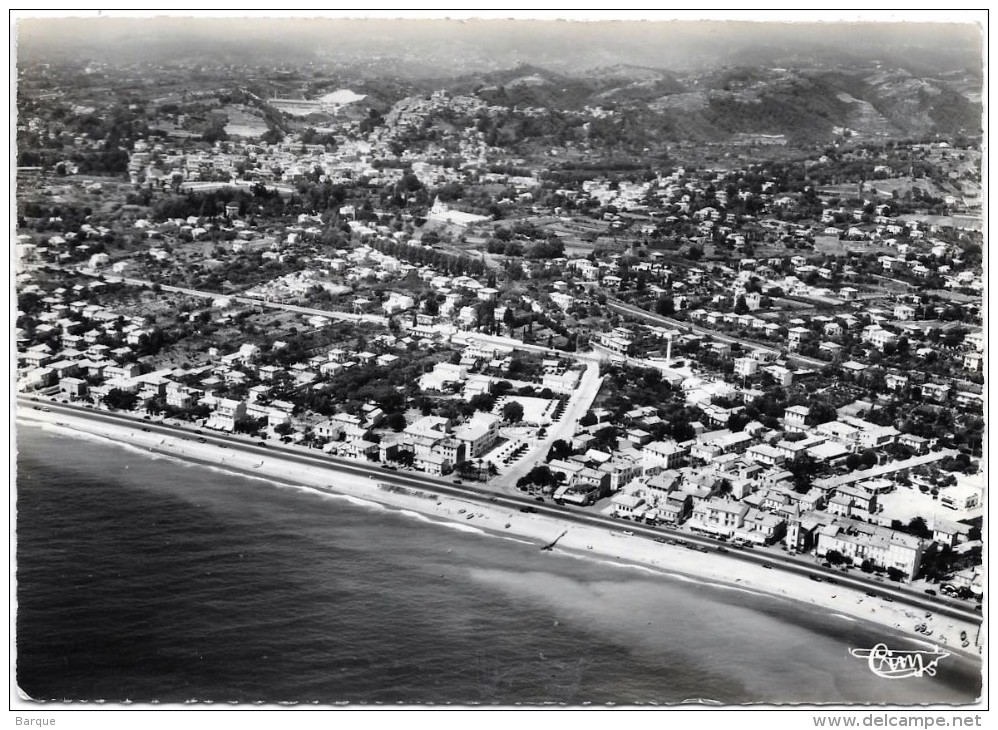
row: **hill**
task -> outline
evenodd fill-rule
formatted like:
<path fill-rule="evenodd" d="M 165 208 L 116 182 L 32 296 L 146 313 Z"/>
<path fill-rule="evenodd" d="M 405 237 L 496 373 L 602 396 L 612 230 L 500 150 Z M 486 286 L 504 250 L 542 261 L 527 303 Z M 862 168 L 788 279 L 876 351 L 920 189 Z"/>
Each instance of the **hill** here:
<path fill-rule="evenodd" d="M 682 76 L 651 67 L 620 65 L 571 74 L 556 72 L 533 65 L 520 65 L 508 70 L 466 75 L 447 85 L 453 93 L 474 94 L 491 105 L 515 109 L 529 107 L 561 112 L 600 108 L 611 111 L 618 118 L 596 126 L 611 128 L 597 134 L 607 136 L 643 125 L 642 142 L 723 141 L 743 135 L 784 136 L 789 143 L 809 144 L 829 142 L 838 137 L 881 138 L 934 135 L 980 135 L 982 107 L 972 93 L 973 79 L 956 71 L 943 77 L 919 76 L 904 69 L 885 69 L 877 65 L 863 64 L 855 68 L 792 70 L 782 68 L 728 67 Z"/>

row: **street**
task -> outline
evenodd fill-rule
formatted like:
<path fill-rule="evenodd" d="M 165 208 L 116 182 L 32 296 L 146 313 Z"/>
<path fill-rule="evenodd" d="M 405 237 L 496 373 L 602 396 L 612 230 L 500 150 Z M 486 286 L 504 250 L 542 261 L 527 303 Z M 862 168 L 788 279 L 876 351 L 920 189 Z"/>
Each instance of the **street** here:
<path fill-rule="evenodd" d="M 278 456 L 283 459 L 361 475 L 386 483 L 427 489 L 481 503 L 490 503 L 520 510 L 526 507 L 537 513 L 555 517 L 564 521 L 598 527 L 618 533 L 623 529 L 640 538 L 662 540 L 669 538 L 683 544 L 714 550 L 726 544 L 711 538 L 661 526 L 652 527 L 639 523 L 595 515 L 582 509 L 537 502 L 533 499 L 497 493 L 493 489 L 465 484 L 459 485 L 426 475 L 381 469 L 375 465 L 325 455 L 319 456 L 277 445 L 260 446 L 248 439 L 214 433 L 197 435 L 188 428 L 143 419 L 133 416 L 48 401 L 34 402 L 25 396 L 18 396 L 18 409 L 30 410 L 43 405 L 52 412 L 89 419 L 137 426 L 169 436 L 190 440 L 199 439 L 220 446 L 232 446 L 262 458 Z M 873 596 L 884 597 L 921 610 L 980 624 L 983 616 L 965 603 L 941 597 L 929 597 L 897 585 L 883 583 L 814 564 L 810 556 L 791 556 L 773 547 L 749 550 L 731 549 L 726 557 L 771 567 L 802 575 L 832 578 L 844 586 L 860 589 Z"/>
<path fill-rule="evenodd" d="M 560 439 L 570 442 L 579 420 L 590 409 L 602 383 L 598 363 L 589 361 L 578 386 L 571 396 L 561 419 L 549 426 L 544 437 L 517 462 L 502 478 L 507 491 L 514 489 L 518 480 L 524 476 L 540 462 L 545 461 L 548 452 L 555 441 Z"/>
<path fill-rule="evenodd" d="M 740 338 L 696 325 L 666 317 L 617 301 L 610 301 L 607 306 L 624 314 L 644 319 L 663 326 L 677 328 L 693 333 L 710 337 L 729 344 L 738 344 L 750 350 L 761 349 L 775 352 L 779 352 L 782 348 L 775 344 L 744 338 Z M 812 368 L 821 369 L 831 364 L 825 361 L 792 353 L 788 353 L 786 358 Z"/>

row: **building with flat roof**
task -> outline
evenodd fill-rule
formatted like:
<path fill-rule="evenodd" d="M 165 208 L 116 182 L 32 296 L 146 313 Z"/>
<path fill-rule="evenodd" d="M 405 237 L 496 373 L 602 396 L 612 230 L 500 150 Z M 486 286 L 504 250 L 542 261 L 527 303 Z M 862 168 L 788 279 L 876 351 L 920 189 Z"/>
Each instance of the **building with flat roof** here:
<path fill-rule="evenodd" d="M 453 437 L 466 445 L 465 453 L 468 459 L 474 459 L 489 451 L 499 439 L 499 426 L 502 418 L 489 413 L 476 412 L 469 421 L 456 428 L 453 433 Z"/>
<path fill-rule="evenodd" d="M 831 551 L 835 551 L 859 564 L 866 560 L 881 568 L 901 570 L 907 581 L 912 580 L 919 571 L 923 549 L 923 541 L 917 537 L 883 527 L 849 519 L 841 519 L 819 528 L 815 550 L 817 557 L 824 557 Z"/>

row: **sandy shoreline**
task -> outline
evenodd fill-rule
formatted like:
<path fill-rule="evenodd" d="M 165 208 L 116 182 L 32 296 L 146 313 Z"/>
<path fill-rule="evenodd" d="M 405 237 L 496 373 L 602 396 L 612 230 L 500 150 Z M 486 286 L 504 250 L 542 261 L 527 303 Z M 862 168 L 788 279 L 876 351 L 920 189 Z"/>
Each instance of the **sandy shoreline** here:
<path fill-rule="evenodd" d="M 545 515 L 524 513 L 501 506 L 432 493 L 432 486 L 390 490 L 378 487 L 377 476 L 365 477 L 338 470 L 333 486 L 329 467 L 310 466 L 271 455 L 265 458 L 233 447 L 223 449 L 213 445 L 140 431 L 142 427 L 113 424 L 60 412 L 18 410 L 17 417 L 27 423 L 76 432 L 77 437 L 97 437 L 132 446 L 140 450 L 293 487 L 303 487 L 400 510 L 409 511 L 458 529 L 490 532 L 542 546 L 561 536 L 554 550 L 559 553 L 619 563 L 677 578 L 762 594 L 813 605 L 822 612 L 869 622 L 907 635 L 913 641 L 980 658 L 974 645 L 962 650 L 960 634 L 964 630 L 973 642 L 979 628 L 970 622 L 934 615 L 927 619 L 924 611 L 868 596 L 861 590 L 810 580 L 805 577 L 740 561 L 715 553 L 702 553 L 636 536 L 624 536 L 625 523 L 619 532 L 566 522 Z M 914 632 L 915 625 L 925 623 L 934 631 L 929 638 Z"/>

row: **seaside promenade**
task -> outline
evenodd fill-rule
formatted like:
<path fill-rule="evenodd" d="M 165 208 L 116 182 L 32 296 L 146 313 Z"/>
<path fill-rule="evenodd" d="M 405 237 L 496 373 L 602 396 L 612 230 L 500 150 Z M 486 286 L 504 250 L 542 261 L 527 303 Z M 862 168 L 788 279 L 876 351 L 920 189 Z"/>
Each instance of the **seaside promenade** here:
<path fill-rule="evenodd" d="M 458 519 L 456 509 L 440 507 L 442 500 L 456 500 L 456 504 L 473 505 L 478 517 L 474 525 L 486 529 L 517 534 L 543 545 L 567 528 L 566 538 L 558 543 L 558 549 L 595 554 L 663 569 L 694 578 L 751 586 L 765 592 L 813 603 L 840 613 L 858 612 L 861 618 L 882 622 L 901 631 L 912 631 L 912 609 L 950 619 L 974 630 L 983 618 L 968 605 L 948 598 L 926 596 L 905 588 L 822 567 L 774 549 L 741 550 L 719 553 L 720 542 L 690 533 L 617 520 L 562 506 L 556 506 L 467 484 L 457 484 L 418 473 L 392 471 L 373 465 L 272 445 L 263 446 L 245 439 L 221 434 L 198 434 L 180 426 L 144 420 L 128 415 L 21 397 L 18 401 L 18 417 L 92 433 L 187 460 L 287 483 L 309 483 L 330 490 L 393 504 L 411 490 L 439 497 L 437 502 L 426 498 L 407 501 L 406 508 L 435 511 L 445 519 Z M 350 481 L 337 477 L 336 486 L 330 486 L 332 472 L 351 477 Z M 860 603 L 876 601 L 876 608 Z"/>

